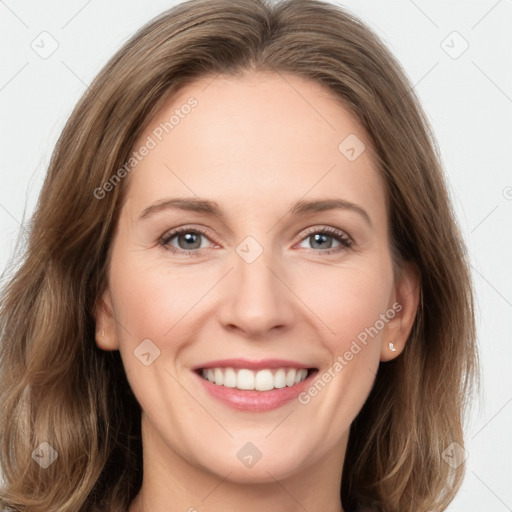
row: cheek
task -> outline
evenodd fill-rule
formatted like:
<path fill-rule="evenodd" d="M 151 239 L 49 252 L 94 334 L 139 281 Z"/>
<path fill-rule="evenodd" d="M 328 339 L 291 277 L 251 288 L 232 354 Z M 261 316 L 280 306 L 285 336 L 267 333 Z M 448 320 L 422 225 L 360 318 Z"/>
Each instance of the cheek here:
<path fill-rule="evenodd" d="M 329 346 L 329 351 L 333 354 L 340 354 L 349 349 L 352 341 L 357 340 L 364 346 L 365 338 L 380 339 L 384 325 L 379 319 L 386 311 L 393 284 L 392 267 L 383 257 L 365 265 L 338 267 L 319 265 L 308 269 L 307 278 L 296 276 L 295 287 L 306 305 L 318 316 L 320 324 L 327 333 L 323 338 Z M 381 350 L 376 341 L 376 351 Z M 378 333 L 374 332 L 376 326 Z M 370 338 L 369 331 L 373 334 Z"/>
<path fill-rule="evenodd" d="M 207 302 L 204 297 L 215 281 L 214 277 L 207 271 L 202 272 L 180 269 L 168 270 L 159 263 L 133 256 L 123 259 L 119 257 L 117 266 L 113 266 L 110 277 L 114 303 L 118 325 L 119 349 L 127 377 L 131 387 L 146 413 L 156 421 L 160 418 L 161 410 L 183 412 L 191 407 L 190 398 L 170 375 L 176 375 L 175 362 L 181 360 L 181 354 L 197 338 L 195 329 L 199 330 L 202 323 L 196 319 Z M 173 419 L 178 423 L 180 418 Z"/>
<path fill-rule="evenodd" d="M 316 418 L 316 429 L 320 430 L 322 442 L 329 446 L 335 446 L 341 432 L 346 431 L 366 400 L 372 388 L 380 360 L 381 342 L 384 324 L 381 315 L 385 314 L 393 284 L 392 267 L 385 257 L 376 258 L 371 262 L 367 261 L 363 264 L 336 268 L 318 265 L 309 269 L 307 282 L 299 275 L 295 281 L 298 293 L 307 305 L 318 317 L 315 323 L 324 334 L 318 338 L 329 358 L 312 383 L 299 397 L 305 415 Z"/>
<path fill-rule="evenodd" d="M 171 272 L 159 265 L 141 261 L 125 262 L 121 263 L 111 275 L 112 288 L 115 292 L 115 307 L 119 322 L 133 335 L 162 340 L 172 336 L 172 331 L 182 320 L 186 322 L 186 317 L 211 286 L 211 281 L 206 272 L 183 271 L 183 269 L 175 269 Z"/>

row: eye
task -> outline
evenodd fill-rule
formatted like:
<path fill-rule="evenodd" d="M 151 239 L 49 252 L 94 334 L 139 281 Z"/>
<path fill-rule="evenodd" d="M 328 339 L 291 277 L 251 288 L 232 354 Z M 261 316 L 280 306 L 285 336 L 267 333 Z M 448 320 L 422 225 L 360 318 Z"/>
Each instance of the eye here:
<path fill-rule="evenodd" d="M 352 246 L 353 242 L 351 238 L 347 234 L 340 230 L 335 228 L 326 226 L 321 228 L 317 227 L 310 228 L 302 239 L 302 243 L 309 242 L 311 247 L 314 252 L 320 252 L 326 254 L 330 254 L 348 249 Z M 337 243 L 339 245 L 333 245 Z"/>
<path fill-rule="evenodd" d="M 178 253 L 184 255 L 197 256 L 201 254 L 201 250 L 210 248 L 208 243 L 204 244 L 205 240 L 210 240 L 205 231 L 201 228 L 184 226 L 173 230 L 163 235 L 158 241 L 159 245 L 170 251 L 174 254 Z M 353 242 L 351 238 L 344 232 L 332 227 L 327 226 L 323 227 L 314 227 L 309 229 L 303 237 L 301 244 L 308 241 L 311 245 L 311 250 L 316 253 L 329 254 L 340 252 L 351 247 Z"/>
<path fill-rule="evenodd" d="M 207 243 L 206 247 L 203 243 L 208 238 L 205 231 L 199 228 L 193 228 L 184 226 L 186 227 L 178 228 L 163 235 L 158 242 L 161 245 L 173 253 L 181 253 L 187 255 L 199 255 L 201 249 L 209 248 Z"/>

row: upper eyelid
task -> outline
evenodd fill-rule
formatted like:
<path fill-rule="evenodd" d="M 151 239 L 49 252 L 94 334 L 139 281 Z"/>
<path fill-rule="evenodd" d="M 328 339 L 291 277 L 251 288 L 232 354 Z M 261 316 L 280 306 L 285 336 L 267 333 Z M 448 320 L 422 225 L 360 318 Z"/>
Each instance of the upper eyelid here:
<path fill-rule="evenodd" d="M 340 237 L 344 237 L 348 238 L 352 240 L 352 238 L 345 230 L 331 226 L 325 225 L 315 225 L 310 227 L 306 228 L 302 238 L 312 233 L 320 232 L 324 232 L 328 233 L 332 235 L 338 233 Z"/>

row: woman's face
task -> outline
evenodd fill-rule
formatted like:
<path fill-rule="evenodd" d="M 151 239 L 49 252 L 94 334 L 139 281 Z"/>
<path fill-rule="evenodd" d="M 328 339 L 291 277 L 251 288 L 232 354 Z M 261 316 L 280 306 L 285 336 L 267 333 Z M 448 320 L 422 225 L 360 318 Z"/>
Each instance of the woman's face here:
<path fill-rule="evenodd" d="M 385 189 L 372 156 L 369 139 L 356 119 L 320 84 L 296 76 L 250 72 L 242 77 L 210 77 L 195 81 L 166 102 L 135 145 L 137 162 L 126 179 L 129 185 L 112 246 L 108 286 L 97 314 L 97 345 L 106 350 L 119 349 L 130 384 L 143 410 L 144 454 L 162 468 L 193 467 L 240 482 L 278 480 L 320 465 L 339 477 L 350 425 L 371 390 L 380 361 L 396 357 L 404 347 L 414 314 L 413 279 L 406 271 L 402 280 L 395 282 L 389 244 Z"/>

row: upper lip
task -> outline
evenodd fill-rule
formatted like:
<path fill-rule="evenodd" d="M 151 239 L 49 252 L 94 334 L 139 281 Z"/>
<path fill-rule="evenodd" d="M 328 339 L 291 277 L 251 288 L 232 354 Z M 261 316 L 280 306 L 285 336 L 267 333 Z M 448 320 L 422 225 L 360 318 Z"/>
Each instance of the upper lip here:
<path fill-rule="evenodd" d="M 201 369 L 230 367 L 240 369 L 248 369 L 257 370 L 269 368 L 281 368 L 285 367 L 296 368 L 313 368 L 311 365 L 302 363 L 296 361 L 281 359 L 250 360 L 241 358 L 236 358 L 232 359 L 227 359 L 211 361 L 195 366 L 192 370 L 196 371 Z"/>

